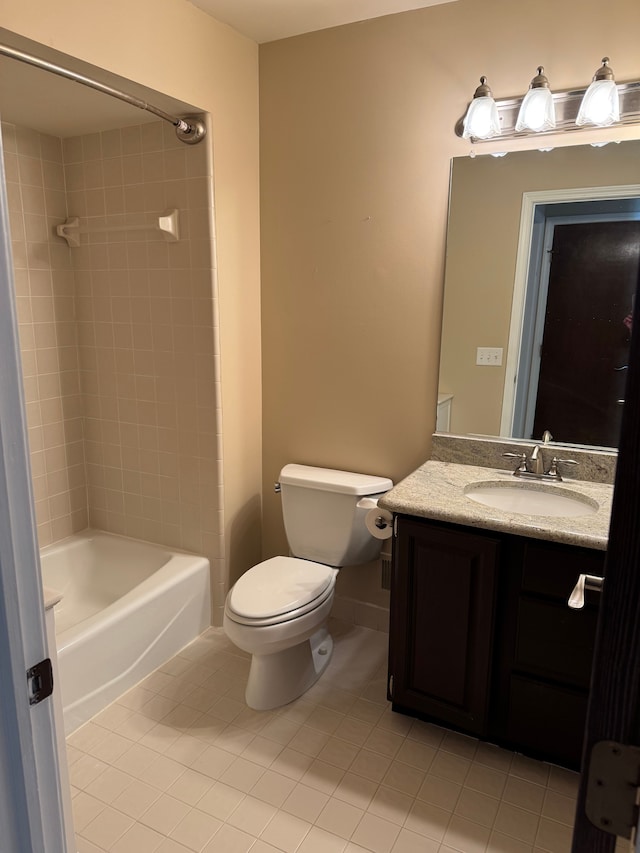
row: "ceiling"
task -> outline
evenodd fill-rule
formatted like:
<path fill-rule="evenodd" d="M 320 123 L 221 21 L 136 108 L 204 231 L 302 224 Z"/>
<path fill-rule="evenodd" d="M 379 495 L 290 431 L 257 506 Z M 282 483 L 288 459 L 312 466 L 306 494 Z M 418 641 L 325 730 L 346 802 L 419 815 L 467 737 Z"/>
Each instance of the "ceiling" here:
<path fill-rule="evenodd" d="M 191 0 L 196 6 L 257 42 L 262 43 L 355 22 L 456 1 L 452 0 Z"/>

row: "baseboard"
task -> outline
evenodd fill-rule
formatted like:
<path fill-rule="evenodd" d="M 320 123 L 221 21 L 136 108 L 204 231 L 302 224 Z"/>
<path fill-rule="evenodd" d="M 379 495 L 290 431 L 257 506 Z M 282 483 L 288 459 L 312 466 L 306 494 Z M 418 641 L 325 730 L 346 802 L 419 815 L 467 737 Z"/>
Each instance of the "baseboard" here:
<path fill-rule="evenodd" d="M 386 633 L 389 631 L 389 612 L 387 608 L 350 598 L 336 595 L 333 603 L 331 616 L 347 623 L 365 627 Z"/>

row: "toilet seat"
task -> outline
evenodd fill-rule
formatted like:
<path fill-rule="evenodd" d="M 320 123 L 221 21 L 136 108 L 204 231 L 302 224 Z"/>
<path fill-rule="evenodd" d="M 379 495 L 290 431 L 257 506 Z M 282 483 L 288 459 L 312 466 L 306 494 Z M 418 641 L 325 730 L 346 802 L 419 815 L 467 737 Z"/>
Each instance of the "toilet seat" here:
<path fill-rule="evenodd" d="M 237 623 L 255 626 L 273 625 L 296 618 L 317 608 L 333 593 L 337 572 L 335 568 L 311 561 L 297 558 L 279 556 L 262 562 L 248 570 L 236 583 L 228 595 L 225 608 L 229 617 Z"/>

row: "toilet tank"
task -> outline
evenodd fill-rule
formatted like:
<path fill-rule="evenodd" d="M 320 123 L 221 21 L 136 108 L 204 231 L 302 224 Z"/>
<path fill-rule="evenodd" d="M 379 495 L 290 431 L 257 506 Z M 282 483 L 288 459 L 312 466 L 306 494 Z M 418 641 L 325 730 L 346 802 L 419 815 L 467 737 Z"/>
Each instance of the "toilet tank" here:
<path fill-rule="evenodd" d="M 290 549 L 294 556 L 315 561 L 336 567 L 360 564 L 376 559 L 380 552 L 381 542 L 370 534 L 365 524 L 365 517 L 370 507 L 357 507 L 363 497 L 379 498 L 394 485 L 388 478 L 288 463 L 280 472 L 280 482 L 284 523 Z"/>

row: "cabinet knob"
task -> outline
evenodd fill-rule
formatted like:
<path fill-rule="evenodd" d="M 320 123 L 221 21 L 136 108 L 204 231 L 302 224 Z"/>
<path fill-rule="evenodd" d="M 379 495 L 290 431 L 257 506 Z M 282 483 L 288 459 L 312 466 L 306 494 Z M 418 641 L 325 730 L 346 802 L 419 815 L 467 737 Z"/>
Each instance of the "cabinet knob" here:
<path fill-rule="evenodd" d="M 577 582 L 568 600 L 568 606 L 573 609 L 582 609 L 585 603 L 584 598 L 585 589 L 596 591 L 601 591 L 604 582 L 604 578 L 597 576 L 585 574 L 580 574 Z"/>

